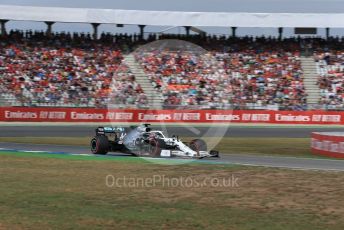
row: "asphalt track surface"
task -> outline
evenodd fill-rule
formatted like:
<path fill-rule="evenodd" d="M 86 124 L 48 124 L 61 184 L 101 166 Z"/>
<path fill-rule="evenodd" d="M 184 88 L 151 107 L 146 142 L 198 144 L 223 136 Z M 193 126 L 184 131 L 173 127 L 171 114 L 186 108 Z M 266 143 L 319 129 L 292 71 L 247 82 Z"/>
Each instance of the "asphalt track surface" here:
<path fill-rule="evenodd" d="M 333 171 L 344 172 L 344 160 L 317 159 L 313 158 L 306 158 L 284 157 L 266 156 L 262 156 L 231 154 L 221 154 L 220 158 L 205 160 L 203 159 L 199 161 L 207 163 L 215 163 L 232 164 L 252 166 L 259 166 L 270 167 L 283 168 L 303 170 L 310 170 Z M 29 151 L 44 151 L 63 154 L 79 154 L 81 155 L 90 154 L 90 150 L 88 147 L 74 146 L 46 145 L 21 144 L 17 143 L 0 143 L 0 149 L 5 149 Z M 123 154 L 110 154 L 105 157 L 114 157 L 123 156 Z"/>
<path fill-rule="evenodd" d="M 221 126 L 211 129 L 207 127 L 153 127 L 154 128 L 163 129 L 169 136 L 173 134 L 183 136 L 200 137 L 205 136 L 209 137 L 214 136 L 237 137 L 280 137 L 305 138 L 310 137 L 311 132 L 317 132 L 344 131 L 344 128 L 332 127 L 270 127 L 221 127 Z M 323 170 L 344 171 L 344 160 L 317 159 L 313 158 L 280 157 L 270 156 L 262 156 L 235 154 L 222 154 L 220 159 L 212 159 L 208 161 L 219 163 L 247 165 L 285 168 L 309 170 Z M 0 137 L 84 137 L 86 136 L 93 137 L 96 126 L 58 126 L 0 126 Z M 4 149 L 8 149 L 32 151 L 36 151 L 57 152 L 63 154 L 90 154 L 89 147 L 75 146 L 49 145 L 21 144 L 17 143 L 0 143 L 0 148 Z M 115 157 L 124 154 L 110 154 L 106 157 Z"/>
<path fill-rule="evenodd" d="M 224 127 L 220 126 L 211 128 L 205 127 L 152 127 L 163 130 L 168 136 L 177 135 L 181 136 L 200 137 L 204 136 L 205 137 L 221 136 L 230 137 L 269 137 L 302 138 L 310 137 L 311 132 L 319 132 L 344 131 L 344 128 L 332 127 L 328 127 L 324 128 L 320 127 L 257 127 L 241 127 L 234 126 Z M 94 126 L 0 126 L 0 137 L 80 137 L 93 136 L 96 125 Z"/>

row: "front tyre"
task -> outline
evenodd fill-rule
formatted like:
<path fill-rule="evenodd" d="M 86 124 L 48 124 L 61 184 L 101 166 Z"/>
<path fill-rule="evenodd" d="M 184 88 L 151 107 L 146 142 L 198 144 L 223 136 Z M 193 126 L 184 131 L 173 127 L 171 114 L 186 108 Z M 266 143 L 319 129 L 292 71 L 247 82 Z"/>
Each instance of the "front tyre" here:
<path fill-rule="evenodd" d="M 166 148 L 166 145 L 164 140 L 160 139 L 151 139 L 149 142 L 149 150 L 150 156 L 155 157 L 160 157 L 161 153 L 162 150 Z"/>
<path fill-rule="evenodd" d="M 110 146 L 108 138 L 105 136 L 95 136 L 91 141 L 91 150 L 93 154 L 96 154 L 103 155 L 107 154 L 110 148 Z"/>
<path fill-rule="evenodd" d="M 207 145 L 205 141 L 201 139 L 195 139 L 190 142 L 189 146 L 192 150 L 197 152 L 202 151 L 207 151 Z"/>

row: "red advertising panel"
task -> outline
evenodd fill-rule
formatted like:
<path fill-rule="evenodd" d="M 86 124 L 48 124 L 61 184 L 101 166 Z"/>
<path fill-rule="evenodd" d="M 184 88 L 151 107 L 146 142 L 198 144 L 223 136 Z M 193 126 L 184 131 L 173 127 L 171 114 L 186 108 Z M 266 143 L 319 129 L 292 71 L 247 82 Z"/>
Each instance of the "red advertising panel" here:
<path fill-rule="evenodd" d="M 75 108 L 38 108 L 16 107 L 2 107 L 0 110 L 0 121 L 33 122 L 123 122 L 179 122 L 202 123 L 227 123 L 231 122 L 238 123 L 259 123 L 282 124 L 330 124 L 339 125 L 344 124 L 344 112 L 312 111 L 286 111 L 244 110 L 154 110 L 141 110 L 129 109 L 125 110 L 107 109 Z"/>
<path fill-rule="evenodd" d="M 332 132 L 327 133 L 312 133 L 311 146 L 312 153 L 319 155 L 327 156 L 329 157 L 344 158 L 344 133 L 334 132 Z"/>

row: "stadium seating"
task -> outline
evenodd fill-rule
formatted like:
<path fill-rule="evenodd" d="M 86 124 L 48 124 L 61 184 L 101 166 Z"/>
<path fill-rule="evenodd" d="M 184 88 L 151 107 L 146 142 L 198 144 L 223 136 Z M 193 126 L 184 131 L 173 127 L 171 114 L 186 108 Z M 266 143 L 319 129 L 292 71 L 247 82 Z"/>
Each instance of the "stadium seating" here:
<path fill-rule="evenodd" d="M 227 108 L 244 109 L 265 109 L 306 110 L 306 95 L 303 82 L 303 74 L 300 62 L 300 41 L 296 39 L 286 39 L 282 40 L 260 37 L 254 38 L 250 37 L 236 38 L 231 37 L 201 36 L 163 35 L 158 39 L 183 39 L 199 45 L 208 50 L 201 57 L 185 51 L 173 52 L 166 50 L 147 52 L 136 52 L 135 57 L 144 69 L 155 88 L 163 94 L 165 108 L 180 108 L 223 109 Z M 48 36 L 41 32 L 24 32 L 12 31 L 7 37 L 1 37 L 0 56 L 0 95 L 15 106 L 105 107 L 110 104 L 119 107 L 148 107 L 147 97 L 131 72 L 129 67 L 122 62 L 125 53 L 132 51 L 140 45 L 156 40 L 157 35 L 150 35 L 145 40 L 136 35 L 117 34 L 119 35 L 102 34 L 99 40 L 94 41 L 89 34 L 74 34 L 58 33 Z"/>
<path fill-rule="evenodd" d="M 253 41 L 249 39 L 242 39 L 231 45 L 226 46 L 227 52 L 219 51 L 218 42 L 211 50 L 200 57 L 190 52 L 171 52 L 167 50 L 159 52 L 142 51 L 136 54 L 136 58 L 142 65 L 155 88 L 163 93 L 166 108 L 180 108 L 194 106 L 206 109 L 211 108 L 232 108 L 251 109 L 283 109 L 304 110 L 306 106 L 306 94 L 304 88 L 299 52 L 293 48 L 294 41 L 281 49 L 277 40 L 261 41 Z"/>
<path fill-rule="evenodd" d="M 47 37 L 42 33 L 25 33 L 13 32 L 6 38 L 1 40 L 0 55 L 0 93 L 11 101 L 13 106 L 43 106 L 80 107 L 106 107 L 110 102 L 112 106 L 133 107 L 143 106 L 147 105 L 147 99 L 139 84 L 135 81 L 135 77 L 122 62 L 123 57 L 121 49 L 118 45 L 110 45 L 105 42 L 95 43 L 87 35 L 71 37 L 65 34 Z"/>
<path fill-rule="evenodd" d="M 321 98 L 319 103 L 324 109 L 339 110 L 344 109 L 344 58 L 344 49 L 342 50 L 335 50 L 324 52 L 316 52 L 315 56 L 317 71 L 319 75 L 318 79 L 318 83 L 320 91 Z"/>

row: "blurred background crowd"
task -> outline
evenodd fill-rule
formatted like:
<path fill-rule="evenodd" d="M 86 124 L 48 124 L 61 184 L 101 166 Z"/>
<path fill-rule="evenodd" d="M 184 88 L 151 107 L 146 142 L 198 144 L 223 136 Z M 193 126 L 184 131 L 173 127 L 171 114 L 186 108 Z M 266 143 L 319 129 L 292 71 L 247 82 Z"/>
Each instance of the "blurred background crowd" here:
<path fill-rule="evenodd" d="M 23 31 L 11 31 L 8 35 L 0 37 L 0 94 L 3 100 L 13 106 L 104 107 L 110 103 L 122 108 L 145 108 L 150 106 L 147 95 L 128 64 L 124 61 L 127 54 L 141 46 L 160 39 L 175 39 L 186 40 L 205 49 L 201 55 L 196 52 L 161 48 L 156 50 L 140 49 L 134 54 L 136 60 L 142 68 L 157 94 L 161 94 L 164 108 L 185 108 L 190 107 L 222 109 L 228 108 L 304 110 L 308 109 L 303 70 L 300 58 L 304 54 L 314 58 L 318 77 L 317 83 L 321 97 L 318 103 L 322 108 L 333 109 L 342 109 L 344 93 L 344 53 L 343 40 L 339 38 L 292 38 L 280 39 L 269 37 L 242 37 L 186 35 L 162 35 L 152 34 L 143 39 L 140 35 L 116 34 L 102 34 L 98 40 L 92 39 L 90 34 L 55 33 L 48 36 L 43 32 Z"/>

